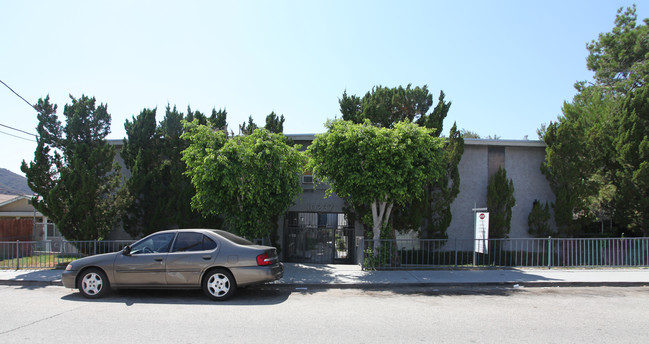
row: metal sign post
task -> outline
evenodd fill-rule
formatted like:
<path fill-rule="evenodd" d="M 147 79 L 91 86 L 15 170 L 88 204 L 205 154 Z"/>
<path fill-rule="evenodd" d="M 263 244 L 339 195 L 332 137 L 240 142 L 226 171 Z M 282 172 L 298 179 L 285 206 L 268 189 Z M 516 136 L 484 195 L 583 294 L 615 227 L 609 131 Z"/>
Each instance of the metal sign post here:
<path fill-rule="evenodd" d="M 489 222 L 489 214 L 487 208 L 473 208 L 474 216 L 473 215 L 474 223 L 474 241 L 473 264 L 476 265 L 477 252 L 483 254 L 488 253 Z"/>

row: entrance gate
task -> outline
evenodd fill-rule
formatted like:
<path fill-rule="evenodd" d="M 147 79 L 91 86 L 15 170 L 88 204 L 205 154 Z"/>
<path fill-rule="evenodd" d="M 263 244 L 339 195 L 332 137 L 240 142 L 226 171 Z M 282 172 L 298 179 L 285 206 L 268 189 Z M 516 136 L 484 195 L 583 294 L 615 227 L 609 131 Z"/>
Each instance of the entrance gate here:
<path fill-rule="evenodd" d="M 286 231 L 284 237 L 285 261 L 291 262 L 325 264 L 349 264 L 353 262 L 352 250 L 354 230 L 348 226 L 344 213 L 322 213 L 288 212 Z"/>

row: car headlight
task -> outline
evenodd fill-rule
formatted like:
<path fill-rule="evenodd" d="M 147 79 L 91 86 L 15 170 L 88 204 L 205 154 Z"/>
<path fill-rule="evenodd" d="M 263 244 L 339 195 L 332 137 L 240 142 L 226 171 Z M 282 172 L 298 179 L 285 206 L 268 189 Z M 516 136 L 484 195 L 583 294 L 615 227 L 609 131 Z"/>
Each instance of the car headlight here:
<path fill-rule="evenodd" d="M 65 271 L 69 271 L 72 270 L 72 264 L 68 264 L 65 269 Z"/>

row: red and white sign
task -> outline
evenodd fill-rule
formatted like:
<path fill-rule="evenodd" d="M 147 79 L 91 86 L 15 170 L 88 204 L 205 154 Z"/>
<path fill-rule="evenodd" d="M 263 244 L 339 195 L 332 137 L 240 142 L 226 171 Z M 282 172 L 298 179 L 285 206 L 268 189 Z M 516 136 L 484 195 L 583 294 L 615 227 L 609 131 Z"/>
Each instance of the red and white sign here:
<path fill-rule="evenodd" d="M 489 212 L 477 212 L 475 222 L 475 240 L 474 251 L 478 253 L 488 253 L 489 222 Z"/>

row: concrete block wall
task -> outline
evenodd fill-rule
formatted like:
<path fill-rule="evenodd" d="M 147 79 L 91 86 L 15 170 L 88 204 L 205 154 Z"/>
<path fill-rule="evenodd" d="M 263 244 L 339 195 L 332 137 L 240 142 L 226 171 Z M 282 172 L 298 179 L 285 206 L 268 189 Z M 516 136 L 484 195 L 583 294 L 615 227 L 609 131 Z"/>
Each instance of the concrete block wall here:
<path fill-rule="evenodd" d="M 459 165 L 461 182 L 459 195 L 451 206 L 453 217 L 451 224 L 447 231 L 449 239 L 472 240 L 474 235 L 473 228 L 473 207 L 482 208 L 486 207 L 487 186 L 489 179 L 489 147 L 498 147 L 497 164 L 503 163 L 501 153 L 504 148 L 504 165 L 509 178 L 513 180 L 515 191 L 516 205 L 513 210 L 511 238 L 524 238 L 529 237 L 527 230 L 527 219 L 534 200 L 553 202 L 554 196 L 545 177 L 539 170 L 545 156 L 545 145 L 539 141 L 489 140 L 465 139 L 465 151 Z M 303 184 L 305 192 L 296 199 L 289 211 L 324 212 L 342 212 L 344 201 L 336 196 L 325 198 L 326 185 Z M 294 141 L 303 145 L 303 149 L 312 141 L 315 135 L 289 135 Z M 128 236 L 121 228 L 117 228 L 110 234 L 110 239 L 119 239 Z M 363 236 L 362 226 L 356 224 L 356 236 Z M 280 218 L 280 239 L 283 235 L 283 218 Z M 121 140 L 113 140 L 112 144 L 121 147 Z M 128 178 L 131 174 L 124 169 L 123 174 Z M 119 156 L 118 161 L 124 166 Z"/>
<path fill-rule="evenodd" d="M 487 188 L 489 180 L 489 147 L 504 147 L 504 168 L 506 169 L 508 178 L 512 179 L 514 186 L 514 196 L 516 200 L 512 216 L 512 226 L 509 238 L 529 238 L 527 220 L 534 200 L 554 202 L 554 195 L 547 180 L 540 170 L 540 166 L 545 156 L 545 145 L 539 141 L 479 140 L 465 139 L 465 151 L 459 165 L 460 177 L 460 192 L 451 207 L 453 218 L 447 232 L 449 239 L 456 239 L 460 240 L 473 239 L 473 207 L 486 208 Z"/>

